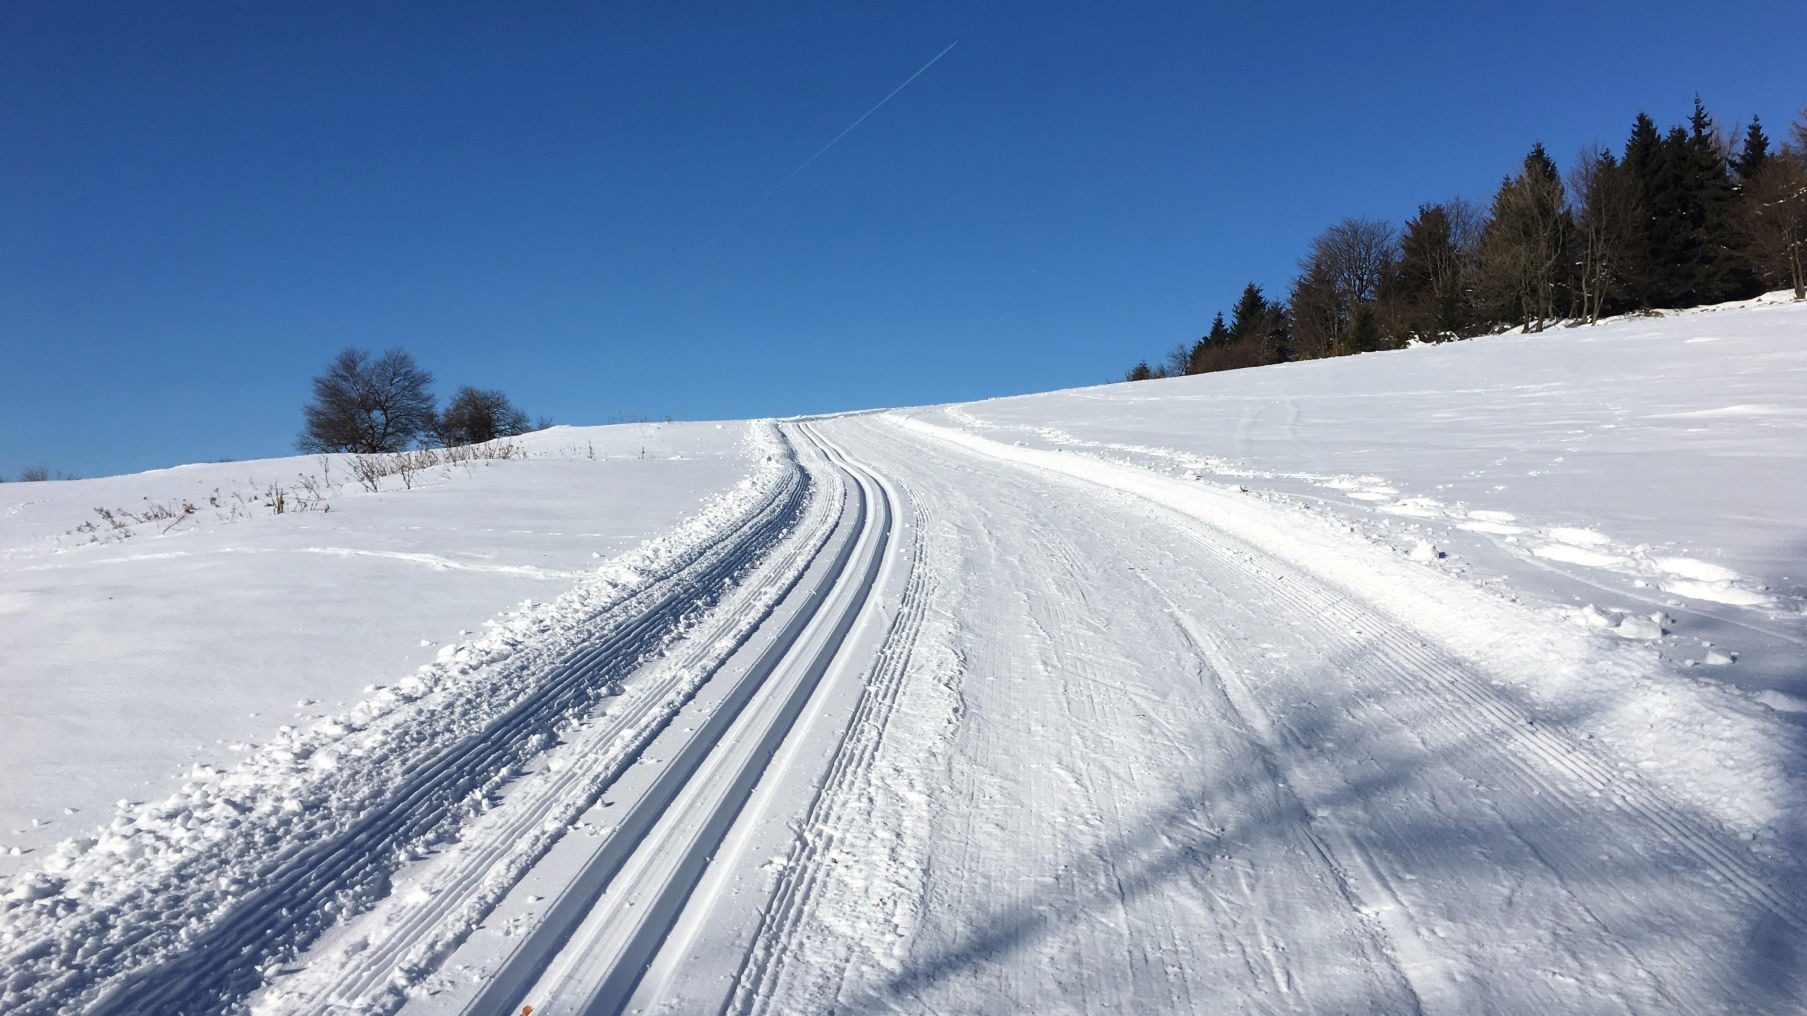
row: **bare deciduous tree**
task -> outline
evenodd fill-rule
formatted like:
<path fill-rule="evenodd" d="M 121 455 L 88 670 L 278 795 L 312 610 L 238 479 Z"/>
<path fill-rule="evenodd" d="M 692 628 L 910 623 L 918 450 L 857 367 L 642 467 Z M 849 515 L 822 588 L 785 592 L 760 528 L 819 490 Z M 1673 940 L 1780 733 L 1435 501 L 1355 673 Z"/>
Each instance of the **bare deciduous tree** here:
<path fill-rule="evenodd" d="M 484 390 L 465 385 L 456 393 L 443 412 L 431 418 L 430 428 L 444 448 L 479 443 L 502 437 L 511 437 L 526 433 L 530 429 L 527 415 L 517 407 L 500 390 Z"/>
<path fill-rule="evenodd" d="M 1796 300 L 1807 299 L 1807 151 L 1797 151 L 1790 145 L 1768 160 L 1748 182 L 1738 210 L 1737 227 L 1747 242 L 1756 274 L 1767 284 L 1791 286 Z M 1797 132 L 1803 131 L 1803 125 L 1796 125 Z"/>
<path fill-rule="evenodd" d="M 301 451 L 375 453 L 400 451 L 424 433 L 433 411 L 432 376 L 400 348 L 393 348 L 375 358 L 366 350 L 350 347 L 336 356 L 324 373 L 313 379 L 314 401 L 304 407 L 305 427 L 296 444 Z"/>
<path fill-rule="evenodd" d="M 1390 222 L 1361 218 L 1346 218 L 1334 224 L 1312 241 L 1307 267 L 1320 264 L 1349 306 L 1370 302 L 1376 298 L 1386 271 L 1396 255 L 1396 234 Z"/>
<path fill-rule="evenodd" d="M 1497 318 L 1521 320 L 1527 331 L 1540 331 L 1555 315 L 1556 293 L 1568 227 L 1561 176 L 1540 143 L 1526 157 L 1520 174 L 1505 180 L 1495 197 L 1489 223 L 1482 236 L 1480 267 L 1482 285 L 1492 298 Z"/>
<path fill-rule="evenodd" d="M 1597 144 L 1584 147 L 1568 175 L 1568 185 L 1575 211 L 1577 270 L 1582 316 L 1589 324 L 1597 323 L 1607 303 L 1622 294 L 1639 233 L 1640 203 L 1636 183 L 1610 151 Z"/>
<path fill-rule="evenodd" d="M 1391 224 L 1381 220 L 1346 218 L 1332 225 L 1312 241 L 1310 253 L 1299 263 L 1305 274 L 1294 287 L 1295 299 L 1302 296 L 1318 305 L 1293 308 L 1293 315 L 1303 355 L 1313 355 L 1305 350 L 1325 348 L 1324 356 L 1348 352 L 1346 341 L 1356 308 L 1374 302 L 1397 254 L 1396 234 Z"/>
<path fill-rule="evenodd" d="M 1340 338 L 1346 325 L 1343 310 L 1335 286 L 1322 267 L 1308 264 L 1304 273 L 1294 281 L 1288 300 L 1296 354 L 1302 359 L 1313 359 L 1336 355 Z"/>

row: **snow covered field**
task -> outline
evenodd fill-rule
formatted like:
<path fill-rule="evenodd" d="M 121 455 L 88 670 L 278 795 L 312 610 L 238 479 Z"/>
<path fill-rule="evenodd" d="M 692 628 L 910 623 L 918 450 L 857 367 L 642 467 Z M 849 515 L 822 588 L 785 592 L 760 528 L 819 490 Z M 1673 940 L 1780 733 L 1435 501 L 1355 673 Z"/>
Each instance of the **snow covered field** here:
<path fill-rule="evenodd" d="M 1738 662 L 1715 676 L 1754 690 L 1779 689 L 1775 705 L 1807 710 L 1807 672 L 1797 619 L 1807 601 L 1807 530 L 1802 509 L 1807 477 L 1807 312 L 1776 297 L 1754 302 L 1601 324 L 1225 374 L 1058 392 L 907 413 L 1011 443 L 1093 455 L 1302 501 L 1405 553 L 1445 553 L 1439 567 L 1557 603 L 1594 604 L 1611 619 L 1662 611 L 1680 616 L 1662 650 L 1684 664 Z"/>
<path fill-rule="evenodd" d="M 8 730 L 7 830 L 20 848 L 0 906 L 0 1007 L 17 1012 L 691 1012 L 1807 1012 L 1807 443 L 1807 306 L 1759 303 L 1262 370 L 810 421 L 556 430 L 526 440 L 531 456 L 423 472 L 413 489 L 336 487 L 332 510 L 277 514 L 229 498 L 311 466 L 284 459 L 13 489 L 0 548 L 0 617 Z M 230 502 L 112 532 L 70 533 L 96 509 L 206 498 Z"/>
<path fill-rule="evenodd" d="M 49 845 L 107 822 L 117 801 L 162 798 L 192 765 L 223 767 L 301 718 L 344 708 L 434 660 L 440 649 L 524 600 L 551 600 L 614 556 L 673 526 L 747 473 L 744 425 L 711 423 L 560 427 L 512 441 L 525 456 L 427 469 L 406 489 L 398 476 L 379 478 L 380 493 L 366 492 L 343 457 L 305 457 L 178 467 L 133 476 L 0 486 L 0 710 L 7 736 L 0 738 L 0 872 L 18 871 Z M 152 504 L 180 510 L 186 501 L 196 513 L 129 524 L 122 513 L 148 514 Z M 285 513 L 276 515 L 268 495 L 274 486 L 286 493 Z M 329 497 L 309 505 L 308 478 Z M 118 529 L 96 513 L 104 507 L 127 524 Z"/>

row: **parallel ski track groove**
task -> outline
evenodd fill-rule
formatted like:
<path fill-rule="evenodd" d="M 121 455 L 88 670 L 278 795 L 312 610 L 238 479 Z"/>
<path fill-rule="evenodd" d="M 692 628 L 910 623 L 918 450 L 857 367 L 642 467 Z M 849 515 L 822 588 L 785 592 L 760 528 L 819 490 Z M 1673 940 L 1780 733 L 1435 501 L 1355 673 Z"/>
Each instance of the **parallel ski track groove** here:
<path fill-rule="evenodd" d="M 888 546 L 893 515 L 881 484 L 870 481 L 880 500 L 874 511 L 850 462 L 805 425 L 800 432 L 827 455 L 861 499 L 848 539 L 798 611 L 670 761 L 641 798 L 629 806 L 607 844 L 595 854 L 527 940 L 520 945 L 463 1011 L 467 1013 L 514 1012 L 522 997 L 572 939 L 591 907 L 647 840 L 654 827 L 758 691 L 785 660 L 833 591 L 850 582 L 858 586 L 831 633 L 788 695 L 785 708 L 756 741 L 755 752 L 742 762 L 728 791 L 714 806 L 693 839 L 682 847 L 682 862 L 667 882 L 653 888 L 651 899 L 634 909 L 638 920 L 620 957 L 591 993 L 584 1010 L 592 1014 L 616 1011 L 632 991 L 680 913 L 722 837 L 739 814 L 815 686 L 833 660 L 869 597 Z M 852 561 L 871 531 L 877 544 L 863 573 L 852 572 Z"/>
<path fill-rule="evenodd" d="M 920 565 L 926 522 L 918 505 L 915 512 L 910 558 L 912 566 L 898 609 L 878 651 L 876 664 L 824 777 L 799 828 L 801 833 L 791 850 L 778 883 L 722 1011 L 742 1014 L 762 1011 L 769 1004 L 772 991 L 794 952 L 795 942 L 829 867 L 822 859 L 834 849 L 844 814 L 854 803 L 853 795 L 882 743 L 897 696 L 903 684 L 933 591 L 927 569 Z"/>
<path fill-rule="evenodd" d="M 675 563 L 670 573 L 610 612 L 639 609 L 631 622 L 566 657 L 542 685 L 479 732 L 460 741 L 424 764 L 380 807 L 330 839 L 301 846 L 276 857 L 256 893 L 212 925 L 195 932 L 182 929 L 183 952 L 137 970 L 104 987 L 88 1011 L 95 1014 L 186 1014 L 223 1011 L 261 983 L 260 967 L 270 959 L 293 953 L 320 930 L 318 914 L 334 897 L 391 873 L 408 845 L 429 837 L 473 790 L 484 787 L 518 759 L 530 739 L 595 704 L 611 680 L 657 650 L 665 636 L 686 617 L 723 596 L 726 586 L 756 563 L 786 533 L 808 497 L 810 485 L 800 469 L 754 509 L 729 539 L 704 546 Z M 142 942 L 167 929 L 154 923 L 134 936 Z M 55 1000 L 58 1011 L 74 1000 Z"/>
<path fill-rule="evenodd" d="M 732 788 L 715 807 L 701 833 L 687 848 L 688 863 L 673 880 L 664 884 L 645 909 L 639 933 L 585 1011 L 587 1016 L 617 1016 L 679 916 L 717 848 L 753 794 L 761 777 L 825 674 L 839 656 L 847 637 L 869 601 L 887 557 L 897 514 L 885 485 L 869 470 L 855 463 L 839 448 L 806 425 L 805 431 L 858 488 L 870 484 L 872 498 L 862 490 L 860 533 L 876 533 L 863 570 L 852 572 L 851 553 L 836 570 L 843 582 L 857 585 L 855 593 L 842 608 L 829 635 L 808 661 L 793 687 L 785 693 L 784 708 L 759 738 L 757 750 L 741 764 Z M 849 540 L 849 550 L 864 540 Z"/>
<path fill-rule="evenodd" d="M 762 574 L 774 577 L 782 586 L 760 592 L 753 602 L 690 633 L 675 647 L 668 666 L 661 665 L 657 681 L 640 688 L 646 708 L 607 716 L 600 730 L 585 737 L 616 749 L 625 731 L 634 727 L 634 735 L 611 767 L 601 774 L 574 765 L 537 790 L 532 801 L 510 800 L 513 816 L 483 844 L 471 844 L 457 855 L 458 870 L 450 880 L 434 886 L 434 903 L 385 931 L 387 938 L 356 956 L 356 966 L 338 975 L 324 990 L 312 993 L 315 1005 L 329 1000 L 361 1004 L 374 1013 L 392 1011 L 402 1002 L 398 996 L 383 1006 L 380 994 L 402 963 L 436 968 L 448 953 L 417 955 L 420 939 L 453 908 L 491 893 L 481 910 L 462 915 L 473 923 L 488 915 L 506 887 L 488 885 L 492 871 L 556 811 L 583 811 L 601 799 L 698 692 L 730 653 L 744 644 L 801 578 L 804 570 L 833 534 L 833 519 L 840 507 L 810 508 L 810 512 L 825 511 L 830 521 L 803 539 L 788 541 L 772 560 L 761 567 Z M 553 846 L 548 840 L 529 858 L 512 858 L 523 873 Z M 645 723 L 648 712 L 664 713 L 659 723 Z"/>

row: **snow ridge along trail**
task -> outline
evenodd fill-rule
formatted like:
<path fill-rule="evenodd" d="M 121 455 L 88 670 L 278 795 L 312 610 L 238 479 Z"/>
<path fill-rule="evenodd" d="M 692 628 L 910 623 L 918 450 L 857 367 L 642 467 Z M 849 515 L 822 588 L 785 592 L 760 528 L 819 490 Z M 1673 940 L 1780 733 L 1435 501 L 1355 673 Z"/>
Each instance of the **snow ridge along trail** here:
<path fill-rule="evenodd" d="M 67 843 L 10 896 L 3 916 L 5 981 L 0 1000 L 7 1012 L 192 1013 L 229 1009 L 334 921 L 384 895 L 391 872 L 449 840 L 534 758 L 613 694 L 649 730 L 669 721 L 684 686 L 624 687 L 622 678 L 681 635 L 765 562 L 819 501 L 784 437 L 769 425 L 755 425 L 762 458 L 752 475 L 669 536 L 651 542 L 547 607 L 523 610 L 487 639 L 448 649 L 440 662 L 347 714 L 287 736 L 234 773 L 202 773 L 176 798 L 120 814 L 102 837 Z"/>
<path fill-rule="evenodd" d="M 468 1013 L 515 1012 L 523 1003 L 554 1010 L 601 1014 L 620 1011 L 668 944 L 684 910 L 719 847 L 742 814 L 830 667 L 835 664 L 856 622 L 866 613 L 891 543 L 896 509 L 885 486 L 804 427 L 801 436 L 824 451 L 848 495 L 835 551 L 795 589 L 771 621 L 771 637 L 746 646 L 716 679 L 728 683 L 718 699 L 685 714 L 689 727 L 649 750 L 658 771 L 635 787 L 623 781 L 608 792 L 619 814 L 612 829 L 559 893 L 536 928 L 522 938 L 461 1011 Z"/>

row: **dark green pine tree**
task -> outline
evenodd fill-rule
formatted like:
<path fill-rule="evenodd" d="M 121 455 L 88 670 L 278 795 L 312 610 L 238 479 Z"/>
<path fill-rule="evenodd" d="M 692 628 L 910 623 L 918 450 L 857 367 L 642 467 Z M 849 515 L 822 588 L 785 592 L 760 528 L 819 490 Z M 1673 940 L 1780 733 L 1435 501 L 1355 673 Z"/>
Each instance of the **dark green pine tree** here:
<path fill-rule="evenodd" d="M 1267 322 L 1267 303 L 1259 285 L 1250 281 L 1233 309 L 1229 331 L 1232 341 L 1252 340 L 1259 338 L 1265 329 Z"/>
<path fill-rule="evenodd" d="M 1623 163 L 1635 173 L 1653 179 L 1662 144 L 1662 137 L 1651 117 L 1641 111 L 1634 121 L 1632 132 L 1627 141 Z"/>
<path fill-rule="evenodd" d="M 1683 212 L 1687 226 L 1683 249 L 1686 255 L 1679 265 L 1677 306 L 1695 306 L 1756 295 L 1757 288 L 1743 264 L 1733 221 L 1735 189 L 1711 119 L 1700 99 L 1696 96 L 1681 166 L 1684 201 Z"/>
<path fill-rule="evenodd" d="M 1273 363 L 1281 363 L 1292 362 L 1298 358 L 1290 313 L 1284 301 L 1269 301 L 1268 353 Z"/>
<path fill-rule="evenodd" d="M 1187 369 L 1187 375 L 1202 373 L 1206 370 L 1211 350 L 1222 348 L 1228 342 L 1229 336 L 1222 313 L 1218 312 L 1215 316 L 1209 332 L 1194 344 Z"/>
<path fill-rule="evenodd" d="M 1562 178 L 1540 143 L 1535 145 L 1525 158 L 1520 173 L 1503 181 L 1492 202 L 1490 218 L 1481 238 L 1477 292 L 1497 320 L 1521 322 L 1529 332 L 1540 330 L 1557 315 L 1566 283 L 1571 226 L 1564 202 Z"/>
<path fill-rule="evenodd" d="M 1246 358 L 1254 363 L 1267 364 L 1282 362 L 1284 358 L 1281 309 L 1266 300 L 1259 284 L 1249 282 L 1232 311 L 1232 316 L 1228 331 L 1231 341 L 1249 347 Z"/>
<path fill-rule="evenodd" d="M 1762 128 L 1759 117 L 1754 116 L 1747 130 L 1741 151 L 1731 164 L 1741 182 L 1751 181 L 1769 160 L 1769 141 Z"/>
<path fill-rule="evenodd" d="M 1365 352 L 1378 350 L 1382 343 L 1382 336 L 1379 320 L 1372 304 L 1364 303 L 1358 306 L 1353 314 L 1347 339 L 1347 343 L 1351 352 Z"/>
<path fill-rule="evenodd" d="M 1702 302 L 1702 292 L 1714 289 L 1712 259 L 1702 251 L 1706 239 L 1703 231 L 1712 164 L 1718 161 L 1715 148 L 1711 159 L 1703 158 L 1702 148 L 1688 130 L 1677 125 L 1663 135 L 1652 158 L 1646 158 L 1642 146 L 1628 146 L 1627 166 L 1639 180 L 1647 228 L 1641 292 L 1645 306 L 1668 308 L 1692 306 Z M 1711 124 L 1697 104 L 1698 128 L 1710 132 Z"/>
<path fill-rule="evenodd" d="M 1453 242 L 1450 218 L 1441 204 L 1426 204 L 1419 207 L 1416 215 L 1405 223 L 1400 242 L 1400 255 L 1392 270 L 1383 281 L 1380 299 L 1403 336 L 1435 340 L 1456 329 L 1454 310 L 1460 259 Z"/>
<path fill-rule="evenodd" d="M 1219 312 L 1215 315 L 1213 323 L 1205 340 L 1214 345 L 1220 345 L 1228 341 L 1230 337 L 1230 332 L 1225 323 L 1223 313 Z"/>
<path fill-rule="evenodd" d="M 1620 265 L 1624 300 L 1631 306 L 1648 308 L 1658 305 L 1657 293 L 1662 283 L 1658 269 L 1658 245 L 1655 224 L 1665 162 L 1663 141 L 1653 120 L 1641 111 L 1636 118 L 1625 148 L 1622 166 L 1628 176 L 1636 205 L 1641 212 L 1629 226 L 1625 240 L 1625 256 Z"/>

